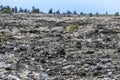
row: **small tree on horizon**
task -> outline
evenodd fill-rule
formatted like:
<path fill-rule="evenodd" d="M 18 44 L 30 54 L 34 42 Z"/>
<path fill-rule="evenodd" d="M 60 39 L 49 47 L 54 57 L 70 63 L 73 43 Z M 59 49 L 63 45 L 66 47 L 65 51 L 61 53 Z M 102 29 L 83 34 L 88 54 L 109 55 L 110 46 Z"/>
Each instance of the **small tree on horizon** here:
<path fill-rule="evenodd" d="M 32 7 L 32 11 L 30 12 L 35 13 L 39 13 L 40 11 L 38 7 L 37 9 L 34 7 Z"/>
<path fill-rule="evenodd" d="M 56 14 L 60 14 L 60 10 L 58 10 L 57 9 Z"/>
<path fill-rule="evenodd" d="M 80 11 L 80 15 L 83 15 L 85 13 L 81 12 Z"/>
<path fill-rule="evenodd" d="M 23 12 L 24 11 L 20 6 L 19 12 Z"/>
<path fill-rule="evenodd" d="M 11 9 L 13 13 L 15 10 L 14 8 Z"/>
<path fill-rule="evenodd" d="M 52 7 L 48 12 L 49 14 L 53 14 L 53 12 Z"/>
<path fill-rule="evenodd" d="M 35 7 L 33 5 L 32 10 L 32 11 L 30 12 L 35 13 Z"/>
<path fill-rule="evenodd" d="M 106 15 L 108 15 L 108 12 L 106 12 Z"/>
<path fill-rule="evenodd" d="M 17 7 L 15 7 L 14 10 L 15 14 L 17 11 Z"/>
<path fill-rule="evenodd" d="M 24 9 L 24 12 L 27 13 L 29 11 L 26 9 Z"/>
<path fill-rule="evenodd" d="M 68 14 L 72 14 L 72 12 L 68 10 L 67 13 Z"/>
<path fill-rule="evenodd" d="M 0 5 L 0 11 L 3 10 L 3 5 Z"/>
<path fill-rule="evenodd" d="M 96 16 L 100 15 L 98 14 L 100 13 L 96 12 Z"/>
<path fill-rule="evenodd" d="M 94 14 L 90 13 L 89 16 L 92 17 L 93 15 Z"/>
<path fill-rule="evenodd" d="M 76 9 L 74 12 L 73 10 L 73 14 L 77 14 Z"/>

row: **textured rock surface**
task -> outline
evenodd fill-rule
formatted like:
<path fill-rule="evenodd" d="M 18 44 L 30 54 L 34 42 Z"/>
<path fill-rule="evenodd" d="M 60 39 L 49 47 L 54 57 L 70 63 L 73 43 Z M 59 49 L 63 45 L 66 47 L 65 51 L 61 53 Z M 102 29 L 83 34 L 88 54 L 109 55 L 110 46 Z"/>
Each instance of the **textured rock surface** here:
<path fill-rule="evenodd" d="M 54 80 L 120 80 L 120 21 L 120 17 L 108 16 L 91 17 L 85 16 L 81 17 L 76 15 L 72 15 L 68 17 L 63 15 L 59 15 L 37 14 L 23 14 L 17 13 L 19 14 L 10 14 L 12 15 L 4 14 L 0 14 L 0 33 L 4 33 L 6 35 L 7 39 L 8 40 L 4 43 L 1 39 L 0 46 L 0 80 Z M 79 28 L 70 32 L 66 31 L 66 27 L 72 24 L 78 24 Z"/>

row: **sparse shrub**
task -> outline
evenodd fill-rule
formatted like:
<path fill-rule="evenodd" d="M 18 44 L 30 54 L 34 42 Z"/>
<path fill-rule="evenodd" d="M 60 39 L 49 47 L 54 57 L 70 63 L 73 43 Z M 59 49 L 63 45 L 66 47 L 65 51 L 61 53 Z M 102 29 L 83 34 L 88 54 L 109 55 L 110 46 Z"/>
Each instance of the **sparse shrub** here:
<path fill-rule="evenodd" d="M 75 30 L 79 28 L 79 25 L 77 24 L 73 24 L 69 26 L 66 28 L 66 31 L 70 32 L 71 31 Z"/>
<path fill-rule="evenodd" d="M 85 72 L 81 72 L 80 76 L 87 76 L 87 73 Z"/>
<path fill-rule="evenodd" d="M 7 42 L 7 38 L 6 34 L 2 32 L 1 34 L 0 32 L 0 42 L 6 43 Z"/>

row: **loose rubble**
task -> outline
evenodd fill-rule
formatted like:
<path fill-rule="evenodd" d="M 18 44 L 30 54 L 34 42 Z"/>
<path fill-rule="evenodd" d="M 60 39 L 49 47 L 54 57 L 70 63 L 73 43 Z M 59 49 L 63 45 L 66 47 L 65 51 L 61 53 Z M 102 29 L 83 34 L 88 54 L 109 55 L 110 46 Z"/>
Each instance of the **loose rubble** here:
<path fill-rule="evenodd" d="M 113 16 L 102 16 L 102 15 L 98 17 L 96 16 L 91 17 L 87 16 L 71 15 L 72 16 L 62 15 L 39 14 L 12 13 L 14 14 L 0 14 L 0 34 L 4 34 L 5 38 L 0 38 L 0 80 L 120 80 L 120 25 L 119 20 L 120 22 L 120 18 L 118 15 L 117 17 Z M 66 31 L 67 27 L 74 24 L 80 25 L 79 26 L 79 28 L 71 31 Z"/>

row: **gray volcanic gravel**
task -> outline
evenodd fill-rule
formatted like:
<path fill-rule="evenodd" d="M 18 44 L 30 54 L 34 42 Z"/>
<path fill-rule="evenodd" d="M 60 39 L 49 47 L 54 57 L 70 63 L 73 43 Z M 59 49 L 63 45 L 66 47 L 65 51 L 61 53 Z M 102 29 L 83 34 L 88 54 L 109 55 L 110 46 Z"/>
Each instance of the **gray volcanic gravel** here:
<path fill-rule="evenodd" d="M 36 14 L 15 13 L 11 14 L 0 14 L 0 35 L 3 34 L 6 36 L 7 40 L 4 41 L 1 37 L 0 40 L 0 80 L 120 80 L 120 17 L 118 16 L 116 17 L 111 15 L 107 16 L 102 15 L 98 16 L 88 17 L 90 16 L 70 15 L 60 15 L 40 14 Z M 80 27 L 71 31 L 67 31 L 66 28 L 72 24 L 76 24 Z"/>

